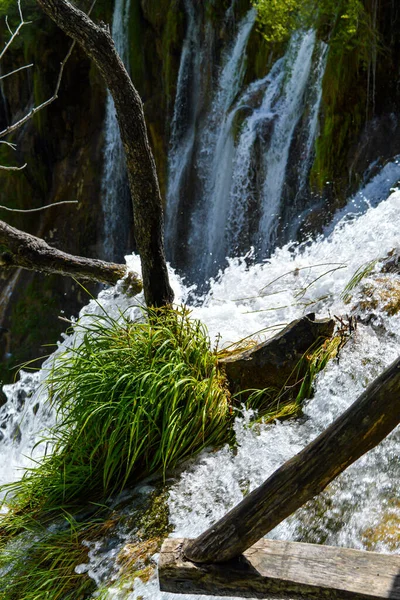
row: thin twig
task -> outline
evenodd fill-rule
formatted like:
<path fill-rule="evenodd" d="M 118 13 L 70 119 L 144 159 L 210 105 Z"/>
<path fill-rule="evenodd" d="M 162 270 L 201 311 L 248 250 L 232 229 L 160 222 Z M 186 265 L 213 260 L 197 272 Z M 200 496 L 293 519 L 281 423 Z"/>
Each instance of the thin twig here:
<path fill-rule="evenodd" d="M 30 68 L 34 66 L 33 62 L 32 64 L 22 66 L 4 75 L 0 76 L 0 80 L 2 80 L 20 71 Z"/>
<path fill-rule="evenodd" d="M 40 207 L 31 209 L 14 209 L 4 206 L 0 205 L 0 209 L 5 210 L 10 212 L 27 213 L 37 212 L 55 206 L 66 204 L 76 204 L 78 203 L 77 199 L 72 201 L 62 201 L 54 203 Z"/>
<path fill-rule="evenodd" d="M 7 141 L 1 140 L 0 139 L 0 144 L 4 144 L 8 146 L 15 151 L 17 147 L 17 145 L 13 143 Z"/>
<path fill-rule="evenodd" d="M 13 32 L 9 24 L 8 19 L 8 15 L 6 15 L 5 19 L 6 25 L 11 36 L 13 35 Z"/>
<path fill-rule="evenodd" d="M 29 120 L 38 112 L 48 106 L 58 98 L 58 94 L 60 87 L 65 66 L 67 62 L 71 55 L 76 43 L 74 40 L 71 45 L 67 54 L 61 64 L 56 86 L 53 96 L 38 106 L 33 108 L 30 112 L 21 119 L 12 125 L 8 127 L 4 130 L 0 132 L 0 138 L 2 138 L 17 130 Z"/>
<path fill-rule="evenodd" d="M 27 165 L 27 163 L 26 162 L 23 166 L 19 167 L 14 166 L 10 166 L 0 165 L 0 170 L 15 171 L 20 171 L 24 169 Z"/>
<path fill-rule="evenodd" d="M 20 22 L 17 28 L 14 33 L 12 31 L 9 25 L 7 17 L 6 19 L 6 23 L 11 36 L 9 40 L 6 44 L 3 50 L 0 54 L 0 62 L 3 57 L 15 39 L 19 34 L 23 26 L 31 23 L 30 21 L 25 22 L 23 17 L 21 5 L 21 0 L 18 0 L 18 7 L 20 18 Z"/>

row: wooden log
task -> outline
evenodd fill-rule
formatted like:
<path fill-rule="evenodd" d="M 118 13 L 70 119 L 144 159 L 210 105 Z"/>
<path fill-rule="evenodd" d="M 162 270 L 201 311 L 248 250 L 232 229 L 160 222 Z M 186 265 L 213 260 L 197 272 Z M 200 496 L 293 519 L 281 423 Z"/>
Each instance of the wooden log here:
<path fill-rule="evenodd" d="M 93 281 L 113 285 L 120 279 L 127 275 L 127 285 L 131 294 L 138 294 L 142 288 L 142 283 L 137 275 L 133 273 L 127 273 L 126 265 L 111 263 L 100 260 L 86 258 L 65 253 L 50 246 L 43 240 L 12 227 L 0 220 L 0 244 L 6 247 L 7 251 L 0 256 L 0 268 L 17 267 L 49 274 L 58 274 L 73 277 L 79 280 Z"/>
<path fill-rule="evenodd" d="M 300 388 L 300 381 L 304 375 L 305 367 L 301 370 L 299 366 L 305 353 L 317 350 L 327 339 L 332 337 L 335 325 L 334 319 L 315 320 L 315 313 L 311 313 L 291 323 L 270 339 L 241 352 L 236 352 L 220 359 L 219 366 L 224 368 L 231 392 L 236 395 L 240 391 L 240 401 L 244 400 L 255 389 L 273 388 L 283 390 L 286 385 L 295 396 Z"/>
<path fill-rule="evenodd" d="M 237 557 L 291 514 L 324 489 L 332 480 L 360 457 L 384 439 L 400 423 L 400 359 L 398 359 L 375 380 L 350 408 L 346 411 L 319 436 L 298 454 L 281 467 L 265 482 L 251 493 L 225 516 L 196 539 L 188 543 L 184 550 L 185 557 L 191 561 L 203 563 L 222 562 Z"/>
<path fill-rule="evenodd" d="M 281 541 L 261 540 L 245 552 L 241 557 L 222 564 L 195 564 L 184 559 L 182 548 L 191 541 L 179 539 L 168 539 L 163 543 L 159 560 L 159 573 L 160 589 L 167 592 L 191 594 L 205 594 L 225 596 L 239 596 L 245 598 L 273 598 L 286 599 L 303 598 L 319 600 L 380 600 L 385 599 L 400 600 L 400 556 L 388 555 L 349 549 Z"/>

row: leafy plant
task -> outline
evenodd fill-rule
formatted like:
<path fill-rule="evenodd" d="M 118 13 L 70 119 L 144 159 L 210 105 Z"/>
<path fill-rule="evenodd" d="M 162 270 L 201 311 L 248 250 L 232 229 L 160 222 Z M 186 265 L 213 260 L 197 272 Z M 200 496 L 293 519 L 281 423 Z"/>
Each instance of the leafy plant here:
<path fill-rule="evenodd" d="M 361 58 L 366 63 L 370 60 L 371 52 L 376 51 L 378 36 L 373 17 L 361 0 L 251 0 L 258 13 L 258 19 L 262 33 L 268 42 L 282 42 L 288 39 L 293 31 L 300 28 L 316 28 L 330 44 L 332 48 L 338 48 L 340 51 L 358 49 Z"/>

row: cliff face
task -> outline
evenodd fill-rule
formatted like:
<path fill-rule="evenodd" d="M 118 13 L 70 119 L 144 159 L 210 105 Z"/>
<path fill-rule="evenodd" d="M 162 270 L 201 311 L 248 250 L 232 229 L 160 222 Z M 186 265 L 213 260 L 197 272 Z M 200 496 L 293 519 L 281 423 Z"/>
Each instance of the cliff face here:
<path fill-rule="evenodd" d="M 78 47 L 68 62 L 57 101 L 26 124 L 11 140 L 18 146 L 15 153 L 4 145 L 0 147 L 1 164 L 16 165 L 27 163 L 27 167 L 19 173 L 0 172 L 0 204 L 16 209 L 28 209 L 66 200 L 77 200 L 79 204 L 61 206 L 30 214 L 1 211 L 0 217 L 12 225 L 41 237 L 58 248 L 76 254 L 96 257 L 102 218 L 100 196 L 100 180 L 98 175 L 101 170 L 105 92 L 100 78 Z M 86 296 L 73 281 L 59 277 L 48 277 L 21 271 L 1 272 L 0 289 L 0 326 L 6 329 L 1 339 L 0 354 L 3 359 L 3 370 L 0 374 L 6 381 L 10 375 L 8 368 L 25 360 L 49 353 L 41 344 L 55 343 L 66 325 L 57 318 L 62 308 L 68 316 L 77 313 Z M 36 7 L 33 1 L 24 6 L 24 18 L 33 22 L 23 28 L 20 38 L 5 56 L 1 66 L 2 72 L 7 73 L 24 64 L 34 63 L 34 68 L 3 80 L 0 124 L 2 128 L 53 95 L 60 64 L 67 52 L 70 42 Z M 6 39 L 5 24 L 2 18 L 0 37 Z M 16 16 L 10 5 L 12 22 L 16 23 Z"/>
<path fill-rule="evenodd" d="M 310 108 L 302 107 L 291 141 L 275 243 L 286 242 L 295 230 L 299 236 L 319 230 L 367 176 L 371 175 L 400 152 L 398 65 L 400 56 L 400 9 L 394 1 L 364 0 L 377 34 L 375 47 L 366 52 L 364 43 L 330 45 L 321 82 L 321 102 L 315 143 L 310 151 L 310 163 L 301 194 L 298 189 L 298 175 L 303 163 L 305 138 L 309 127 Z M 196 153 L 201 156 L 199 133 L 208 126 L 222 66 L 234 46 L 239 24 L 251 8 L 250 0 L 207 0 L 203 2 L 188 0 L 131 0 L 129 20 L 129 60 L 133 80 L 143 99 L 148 128 L 156 160 L 163 196 L 167 197 L 168 157 L 174 127 L 183 140 L 185 129 L 195 132 L 185 176 L 177 189 L 175 233 L 169 239 L 169 257 L 184 273 L 189 263 L 189 231 L 196 208 L 196 197 L 205 186 Z M 101 201 L 106 93 L 100 77 L 78 47 L 68 62 L 58 100 L 31 121 L 11 140 L 17 144 L 17 152 L 0 145 L 0 164 L 28 164 L 26 169 L 17 173 L 0 172 L 0 204 L 19 209 L 31 208 L 65 200 L 77 200 L 79 204 L 55 207 L 41 212 L 24 214 L 1 211 L 0 217 L 12 225 L 42 237 L 55 246 L 72 253 L 95 257 L 100 255 L 104 227 Z M 42 344 L 54 343 L 65 325 L 57 319 L 61 309 L 69 318 L 86 300 L 86 295 L 73 281 L 21 272 L 8 272 L 0 274 L 0 357 L 4 360 L 0 378 L 6 380 L 10 375 L 9 366 L 40 355 Z M 32 21 L 2 61 L 1 72 L 8 72 L 23 64 L 34 62 L 34 68 L 3 80 L 0 101 L 0 124 L 2 128 L 35 105 L 52 95 L 60 63 L 67 51 L 70 42 L 40 11 L 33 0 L 25 2 L 25 18 Z M 254 25 L 246 42 L 241 85 L 231 100 L 233 106 L 248 85 L 264 79 L 278 58 L 284 55 L 285 44 L 268 44 Z M 234 247 L 243 252 L 252 243 L 260 216 L 256 201 L 250 197 L 242 205 L 247 220 L 243 236 Z M 274 120 L 264 125 L 253 151 L 252 187 L 259 187 L 265 150 L 262 141 L 270 138 L 276 125 Z M 247 119 L 261 105 L 261 90 L 236 110 L 230 135 L 237 144 Z M 9 0 L 0 2 L 0 40 L 8 38 L 3 16 L 7 13 L 16 21 L 15 3 Z M 111 23 L 113 2 L 99 0 L 93 17 Z M 331 42 L 336 34 L 332 24 L 318 23 L 318 38 Z M 181 61 L 185 51 L 201 55 L 184 74 Z M 306 215 L 296 228 L 287 227 L 299 213 Z M 179 85 L 181 107 L 173 112 Z M 192 40 L 187 34 L 192 22 L 197 28 Z M 133 248 L 134 242 L 125 240 L 124 248 Z M 219 129 L 217 114 L 213 134 Z M 82 0 L 83 9 L 89 3 Z"/>

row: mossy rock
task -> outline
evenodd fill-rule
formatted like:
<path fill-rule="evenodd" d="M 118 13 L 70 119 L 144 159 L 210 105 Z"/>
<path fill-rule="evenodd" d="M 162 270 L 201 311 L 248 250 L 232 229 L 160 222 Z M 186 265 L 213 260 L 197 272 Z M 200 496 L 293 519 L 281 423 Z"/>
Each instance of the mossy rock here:
<path fill-rule="evenodd" d="M 376 524 L 364 530 L 362 534 L 362 540 L 367 551 L 379 551 L 379 547 L 383 545 L 391 552 L 400 552 L 400 500 L 394 498 L 383 511 L 382 514 Z"/>
<path fill-rule="evenodd" d="M 362 285 L 360 292 L 361 298 L 352 308 L 353 312 L 361 311 L 367 313 L 375 311 L 379 309 L 389 316 L 397 315 L 400 311 L 400 278 L 396 276 L 383 275 L 379 275 Z"/>

